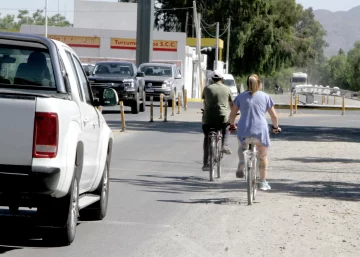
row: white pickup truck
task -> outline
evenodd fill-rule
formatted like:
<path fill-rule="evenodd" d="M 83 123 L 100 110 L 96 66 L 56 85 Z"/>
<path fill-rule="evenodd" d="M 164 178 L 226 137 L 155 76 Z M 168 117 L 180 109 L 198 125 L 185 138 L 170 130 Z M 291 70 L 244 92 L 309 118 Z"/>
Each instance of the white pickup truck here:
<path fill-rule="evenodd" d="M 2 32 L 0 36 L 0 200 L 0 206 L 8 206 L 11 214 L 17 215 L 20 207 L 36 208 L 37 225 L 46 231 L 44 238 L 56 239 L 56 244 L 69 245 L 74 240 L 79 213 L 88 219 L 101 220 L 106 216 L 109 190 L 109 170 L 113 141 L 113 135 L 97 106 L 112 106 L 118 104 L 118 97 L 114 89 L 104 89 L 101 99 L 94 99 L 90 85 L 77 55 L 70 47 L 63 43 L 40 36 Z"/>

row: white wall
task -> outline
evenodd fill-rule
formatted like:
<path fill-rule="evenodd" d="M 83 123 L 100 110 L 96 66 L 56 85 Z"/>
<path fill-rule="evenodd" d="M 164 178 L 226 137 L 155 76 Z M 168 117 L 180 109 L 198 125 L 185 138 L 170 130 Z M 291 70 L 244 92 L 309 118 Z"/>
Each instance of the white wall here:
<path fill-rule="evenodd" d="M 108 30 L 83 28 L 65 27 L 48 27 L 48 35 L 78 36 L 89 37 L 100 37 L 100 48 L 78 47 L 71 46 L 79 57 L 83 57 L 122 58 L 130 61 L 136 59 L 136 50 L 116 49 L 111 49 L 111 38 L 123 38 L 136 39 L 136 31 L 120 30 Z M 154 31 L 154 40 L 170 40 L 177 41 L 177 50 L 172 52 L 170 51 L 153 51 L 153 61 L 172 61 L 181 67 L 181 71 L 183 75 L 186 88 L 190 94 L 192 85 L 191 81 L 192 75 L 191 71 L 185 68 L 185 63 L 190 63 L 189 60 L 186 62 L 186 56 L 191 54 L 190 53 L 186 54 L 186 33 L 164 32 Z M 44 35 L 45 31 L 45 27 L 36 25 L 22 25 L 20 29 L 21 33 L 39 34 Z M 188 50 L 192 53 L 192 50 Z"/>
<path fill-rule="evenodd" d="M 74 27 L 79 28 L 107 29 L 118 30 L 136 30 L 137 22 L 137 4 L 131 3 L 106 2 L 94 1 L 78 0 L 74 0 Z"/>

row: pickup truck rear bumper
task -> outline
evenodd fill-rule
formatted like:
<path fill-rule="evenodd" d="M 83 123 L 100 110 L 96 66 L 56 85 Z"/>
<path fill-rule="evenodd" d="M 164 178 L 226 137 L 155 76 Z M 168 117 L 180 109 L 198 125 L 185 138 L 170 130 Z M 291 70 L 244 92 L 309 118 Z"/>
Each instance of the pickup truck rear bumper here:
<path fill-rule="evenodd" d="M 0 165 L 0 193 L 13 193 L 22 195 L 25 194 L 32 194 L 49 195 L 55 191 L 59 179 L 60 173 L 60 168 L 50 167 L 23 166 L 15 165 Z"/>

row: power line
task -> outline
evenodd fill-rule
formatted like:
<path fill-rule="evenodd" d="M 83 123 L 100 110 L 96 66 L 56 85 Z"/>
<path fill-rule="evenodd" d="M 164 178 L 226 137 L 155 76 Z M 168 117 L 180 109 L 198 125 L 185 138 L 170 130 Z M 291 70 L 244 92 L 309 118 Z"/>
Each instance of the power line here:
<path fill-rule="evenodd" d="M 84 12 L 95 12 L 100 13 L 98 12 L 109 13 L 133 13 L 137 11 L 130 11 L 122 10 L 124 11 L 116 10 L 110 10 L 106 11 L 98 10 L 75 10 L 71 11 L 67 10 L 48 10 L 48 12 L 56 13 L 63 12 L 79 13 Z M 40 8 L 38 9 L 31 9 L 13 8 L 1 8 L 1 10 L 8 11 L 16 11 L 25 10 L 31 12 L 42 11 L 45 10 Z M 180 10 L 184 10 L 193 9 L 193 7 L 184 7 L 180 8 L 168 8 L 170 9 L 155 8 L 155 11 L 163 11 Z"/>

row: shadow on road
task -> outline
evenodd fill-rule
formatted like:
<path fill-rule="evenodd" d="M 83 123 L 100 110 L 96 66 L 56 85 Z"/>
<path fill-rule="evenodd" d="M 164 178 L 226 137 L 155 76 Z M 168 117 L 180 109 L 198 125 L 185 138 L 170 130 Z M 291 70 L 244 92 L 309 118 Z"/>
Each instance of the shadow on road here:
<path fill-rule="evenodd" d="M 357 183 L 340 182 L 328 181 L 306 181 L 285 183 L 281 182 L 274 181 L 270 181 L 272 188 L 271 193 L 287 193 L 291 195 L 300 197 L 317 198 L 328 198 L 336 200 L 349 201 L 360 201 L 360 188 Z"/>
<path fill-rule="evenodd" d="M 126 126 L 127 130 L 136 131 L 155 131 L 169 133 L 202 133 L 202 129 L 201 122 L 194 122 L 172 121 L 164 122 L 160 120 L 155 122 L 141 121 L 135 121 L 129 120 L 131 121 L 126 121 Z M 120 121 L 107 121 L 110 128 L 114 129 L 119 127 Z"/>
<path fill-rule="evenodd" d="M 333 158 L 315 157 L 294 157 L 290 158 L 283 159 L 281 160 L 291 161 L 295 161 L 303 163 L 344 163 L 360 163 L 360 160 L 356 159 L 335 158 Z"/>
<path fill-rule="evenodd" d="M 360 142 L 360 129 L 356 128 L 346 128 L 328 127 L 310 126 L 312 127 L 304 126 L 287 126 L 285 125 L 281 127 L 283 131 L 278 135 L 271 135 L 271 140 L 278 141 L 284 141 L 282 140 L 291 141 L 310 141 L 315 143 L 318 142 Z"/>
<path fill-rule="evenodd" d="M 47 233 L 38 227 L 36 221 L 36 211 L 30 210 L 21 210 L 17 216 L 12 216 L 8 210 L 8 208 L 0 207 L 0 226 L 1 230 L 0 237 L 0 254 L 2 254 L 10 251 L 19 250 L 26 248 L 52 248 L 61 247 L 56 241 L 50 240 L 43 240 L 42 237 Z M 79 221 L 78 225 L 81 224 Z"/>
<path fill-rule="evenodd" d="M 303 126 L 289 126 L 285 125 L 280 127 L 284 130 L 278 135 L 271 135 L 271 140 L 276 141 L 310 141 L 314 143 L 319 142 L 360 142 L 360 129 L 356 128 L 319 127 L 315 126 L 311 127 Z M 151 122 L 145 121 L 135 121 L 131 120 L 126 122 L 127 130 L 136 131 L 154 131 L 168 133 L 189 133 L 191 134 L 202 133 L 202 126 L 201 122 L 187 121 L 170 121 L 166 122 L 160 121 Z M 119 127 L 120 121 L 116 120 L 111 120 L 107 122 L 110 127 L 114 129 Z"/>
<path fill-rule="evenodd" d="M 147 192 L 163 193 L 180 194 L 188 192 L 205 192 L 213 190 L 219 190 L 219 192 L 231 192 L 243 190 L 245 189 L 245 182 L 234 179 L 233 181 L 227 181 L 217 180 L 213 182 L 210 182 L 209 179 L 193 176 L 169 176 L 147 175 L 138 175 L 139 179 L 125 179 L 111 178 L 110 180 L 111 182 L 124 183 L 142 187 L 144 187 Z"/>

